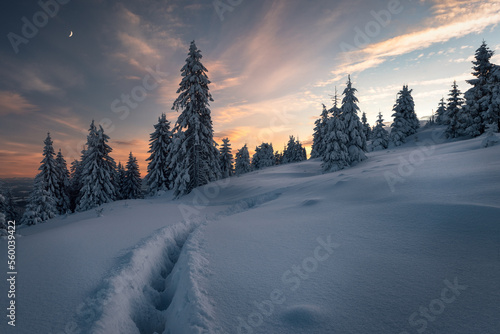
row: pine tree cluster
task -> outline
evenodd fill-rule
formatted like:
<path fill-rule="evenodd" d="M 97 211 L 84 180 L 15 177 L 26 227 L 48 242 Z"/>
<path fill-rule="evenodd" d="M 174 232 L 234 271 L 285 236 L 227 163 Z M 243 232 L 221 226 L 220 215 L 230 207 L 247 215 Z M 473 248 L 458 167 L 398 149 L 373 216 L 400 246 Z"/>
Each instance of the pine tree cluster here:
<path fill-rule="evenodd" d="M 398 94 L 393 110 L 393 122 L 391 125 L 390 140 L 395 146 L 399 146 L 406 142 L 407 137 L 416 133 L 420 125 L 414 109 L 415 106 L 411 91 L 406 84 Z"/>
<path fill-rule="evenodd" d="M 23 215 L 20 224 L 31 225 L 42 223 L 58 215 L 62 215 L 77 211 L 86 211 L 117 199 L 142 198 L 141 179 L 136 158 L 130 153 L 126 171 L 121 164 L 116 165 L 115 161 L 110 155 L 112 148 L 106 143 L 110 140 L 100 125 L 98 129 L 92 120 L 87 138 L 87 142 L 82 152 L 81 159 L 73 161 L 71 165 L 71 175 L 68 170 L 67 164 L 60 149 L 56 155 L 53 147 L 53 143 L 49 132 L 44 142 L 43 157 Z"/>
<path fill-rule="evenodd" d="M 500 66 L 492 63 L 490 61 L 494 53 L 484 41 L 476 51 L 472 69 L 474 78 L 466 82 L 472 86 L 462 95 L 455 80 L 452 85 L 446 105 L 443 97 L 440 102 L 436 114 L 436 124 L 446 126 L 446 134 L 448 138 L 467 137 L 476 137 L 488 132 L 489 138 L 499 131 L 500 125 Z"/>
<path fill-rule="evenodd" d="M 14 206 L 13 198 L 10 189 L 5 188 L 2 182 L 0 180 L 0 236 L 7 235 L 7 222 L 10 221 L 16 220 L 17 216 Z"/>
<path fill-rule="evenodd" d="M 263 168 L 272 166 L 276 164 L 275 160 L 274 151 L 272 144 L 267 143 L 263 143 L 259 146 L 255 148 L 255 153 L 252 158 L 252 163 L 253 169 L 257 170 Z"/>
<path fill-rule="evenodd" d="M 335 94 L 334 105 L 328 112 L 328 117 L 323 135 L 315 139 L 314 143 L 318 147 L 323 147 L 324 150 L 321 156 L 322 162 L 322 167 L 325 172 L 337 171 L 357 163 L 366 159 L 367 143 L 367 135 L 369 126 L 365 119 L 365 124 L 363 124 L 358 115 L 359 110 L 357 97 L 355 95 L 356 89 L 352 87 L 351 79 L 349 75 L 346 87 L 343 92 L 343 97 L 341 107 L 337 107 L 337 97 Z"/>
<path fill-rule="evenodd" d="M 298 162 L 302 161 L 307 160 L 307 153 L 305 148 L 303 147 L 301 142 L 293 136 L 290 136 L 287 144 L 283 152 L 282 164 Z"/>

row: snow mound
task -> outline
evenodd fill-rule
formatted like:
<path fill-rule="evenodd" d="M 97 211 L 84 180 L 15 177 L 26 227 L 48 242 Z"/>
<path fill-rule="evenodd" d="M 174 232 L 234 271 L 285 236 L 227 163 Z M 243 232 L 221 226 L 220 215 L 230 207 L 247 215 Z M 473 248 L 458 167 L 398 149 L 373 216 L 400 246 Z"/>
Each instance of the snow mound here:
<path fill-rule="evenodd" d="M 304 200 L 301 204 L 301 206 L 312 206 L 317 204 L 321 202 L 321 199 L 306 199 L 308 200 Z"/>
<path fill-rule="evenodd" d="M 492 133 L 491 133 L 487 135 L 486 135 L 481 144 L 481 146 L 485 148 L 490 147 L 496 145 L 500 143 L 500 140 L 498 136 Z"/>
<path fill-rule="evenodd" d="M 291 306 L 286 309 L 282 312 L 281 319 L 284 323 L 289 325 L 291 327 L 301 328 L 314 327 L 321 327 L 320 323 L 323 321 L 323 317 L 322 312 L 320 308 L 316 306 L 308 304 L 298 305 Z"/>

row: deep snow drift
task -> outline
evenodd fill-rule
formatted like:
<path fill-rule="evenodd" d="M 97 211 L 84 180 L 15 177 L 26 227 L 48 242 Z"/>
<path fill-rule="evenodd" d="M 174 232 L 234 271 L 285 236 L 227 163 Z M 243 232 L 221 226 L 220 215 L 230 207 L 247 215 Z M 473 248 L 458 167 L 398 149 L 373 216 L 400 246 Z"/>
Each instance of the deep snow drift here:
<path fill-rule="evenodd" d="M 322 174 L 319 160 L 268 168 L 208 185 L 174 202 L 169 193 L 163 198 L 116 202 L 105 206 L 101 218 L 93 211 L 58 218 L 38 226 L 19 229 L 17 248 L 18 267 L 16 328 L 8 327 L 5 318 L 0 325 L 0 333 L 402 333 L 496 333 L 500 327 L 500 166 L 500 146 L 481 148 L 482 137 L 464 141 L 444 142 L 439 128 L 421 131 L 403 147 L 370 153 L 369 159 L 352 168 L 334 173 Z M 6 240 L 0 240 L 0 247 L 6 255 Z M 1 281 L 0 291 L 8 291 L 6 281 Z"/>

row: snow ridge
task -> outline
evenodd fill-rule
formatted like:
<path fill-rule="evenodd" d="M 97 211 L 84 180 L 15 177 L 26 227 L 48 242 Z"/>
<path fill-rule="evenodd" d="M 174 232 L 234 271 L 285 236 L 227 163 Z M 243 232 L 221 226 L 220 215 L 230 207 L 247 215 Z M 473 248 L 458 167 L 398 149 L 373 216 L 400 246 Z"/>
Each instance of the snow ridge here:
<path fill-rule="evenodd" d="M 203 255 L 202 251 L 204 240 L 204 226 L 201 226 L 195 230 L 184 248 L 171 276 L 171 280 L 170 291 L 173 295 L 171 306 L 167 309 L 167 316 L 166 329 L 163 333 L 182 333 L 186 332 L 198 334 L 205 333 L 220 333 L 220 329 L 215 327 L 214 306 L 205 288 L 207 279 L 211 274 L 209 260 Z"/>
<path fill-rule="evenodd" d="M 79 309 L 76 317 L 77 329 L 87 332 L 99 334 L 118 333 L 144 334 L 163 333 L 179 333 L 189 327 L 189 333 L 224 333 L 216 324 L 214 307 L 205 287 L 205 282 L 211 274 L 209 261 L 204 254 L 204 229 L 206 225 L 221 218 L 247 211 L 278 198 L 282 193 L 274 191 L 232 202 L 228 208 L 210 217 L 202 217 L 163 228 L 156 232 L 149 238 L 135 247 L 123 260 L 123 265 L 119 266 L 111 276 L 105 280 L 102 287 L 90 298 L 86 300 L 83 307 Z"/>
<path fill-rule="evenodd" d="M 188 327 L 189 333 L 200 334 L 228 334 L 217 323 L 215 316 L 215 307 L 206 289 L 208 278 L 211 274 L 210 261 L 204 256 L 205 230 L 207 224 L 214 222 L 223 217 L 231 216 L 243 212 L 248 211 L 261 205 L 277 199 L 282 193 L 273 191 L 237 201 L 224 210 L 211 217 L 207 217 L 204 222 L 193 232 L 186 243 L 171 275 L 171 281 L 170 288 L 173 295 L 171 305 L 167 310 L 167 320 L 165 333 L 184 333 Z M 176 319 L 170 322 L 168 319 Z"/>
<path fill-rule="evenodd" d="M 282 193 L 278 190 L 242 199 L 235 202 L 231 203 L 229 208 L 216 214 L 212 217 L 210 217 L 210 220 L 214 220 L 244 212 L 252 209 L 256 207 L 272 201 L 278 198 Z"/>
<path fill-rule="evenodd" d="M 120 268 L 117 273 L 105 280 L 104 285 L 93 297 L 87 300 L 84 307 L 79 310 L 77 317 L 78 326 L 83 332 L 102 333 L 163 333 L 166 322 L 166 311 L 172 299 L 172 291 L 168 288 L 170 284 L 170 274 L 179 258 L 182 248 L 192 232 L 197 228 L 198 224 L 190 222 L 184 222 L 161 229 L 137 247 L 128 254 L 129 261 Z"/>

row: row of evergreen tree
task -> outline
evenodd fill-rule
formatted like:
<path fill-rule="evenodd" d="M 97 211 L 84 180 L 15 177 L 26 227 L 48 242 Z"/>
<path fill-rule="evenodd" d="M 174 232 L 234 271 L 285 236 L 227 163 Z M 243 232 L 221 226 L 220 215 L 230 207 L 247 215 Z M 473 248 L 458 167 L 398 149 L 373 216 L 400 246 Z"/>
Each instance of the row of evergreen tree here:
<path fill-rule="evenodd" d="M 6 188 L 0 180 L 0 236 L 6 235 L 7 226 L 7 222 L 10 221 L 16 220 L 17 216 L 14 203 L 12 194 L 10 189 Z"/>
<path fill-rule="evenodd" d="M 251 161 L 247 145 L 237 151 L 234 160 L 228 137 L 224 138 L 220 151 L 213 137 L 213 129 L 209 102 L 213 100 L 208 87 L 210 83 L 205 68 L 201 62 L 201 53 L 192 41 L 185 65 L 181 69 L 182 80 L 177 91 L 179 95 L 173 104 L 173 109 L 181 112 L 172 130 L 165 114 L 161 115 L 151 136 L 146 181 L 147 195 L 154 196 L 168 190 L 173 190 L 175 198 L 187 194 L 195 188 L 216 180 L 279 164 L 307 160 L 305 149 L 292 135 L 282 153 L 274 151 L 272 144 L 264 143 L 257 147 Z M 135 158 L 131 152 L 126 167 L 116 163 L 110 155 L 112 149 L 108 144 L 109 138 L 101 127 L 97 128 L 92 121 L 86 143 L 80 159 L 72 162 L 70 175 L 61 151 L 55 154 L 50 133 L 44 141 L 43 159 L 21 223 L 34 224 L 71 211 L 84 211 L 115 200 L 142 197 L 140 172 Z M 385 128 L 381 113 L 379 113 L 376 126 L 371 129 L 363 112 L 360 120 L 356 91 L 349 76 L 340 107 L 336 93 L 333 107 L 329 110 L 324 106 L 320 117 L 315 123 L 311 158 L 321 158 L 324 171 L 336 171 L 350 166 L 366 159 L 367 141 L 371 140 L 371 149 L 386 149 L 391 141 L 396 146 L 403 144 L 410 135 L 415 134 L 419 126 L 411 91 L 406 84 L 398 94 L 393 110 L 390 134 Z M 455 81 L 446 106 L 443 99 L 435 117 L 431 118 L 431 123 L 446 124 L 449 138 L 465 135 L 475 137 L 487 130 L 498 132 L 500 119 L 500 67 L 489 62 L 493 53 L 483 41 L 473 62 L 475 79 L 468 81 L 473 87 L 466 92 L 464 101 Z M 0 207 L 5 207 L 6 197 L 1 196 Z"/>
<path fill-rule="evenodd" d="M 463 94 L 458 88 L 456 81 L 453 83 L 446 103 L 443 96 L 435 113 L 430 119 L 429 124 L 446 125 L 446 134 L 448 138 L 467 137 L 476 137 L 486 132 L 498 132 L 500 128 L 500 66 L 491 63 L 491 58 L 494 54 L 494 51 L 490 50 L 485 41 L 475 52 L 475 58 L 472 62 L 474 79 L 466 80 L 472 87 Z"/>
<path fill-rule="evenodd" d="M 257 147 L 251 162 L 247 146 L 238 150 L 234 160 L 228 138 L 224 138 L 220 152 L 213 138 L 213 131 L 209 103 L 212 99 L 208 86 L 210 82 L 206 74 L 207 70 L 201 62 L 201 54 L 193 40 L 185 64 L 181 70 L 182 79 L 178 91 L 178 97 L 173 104 L 173 109 L 181 112 L 173 129 L 165 114 L 160 116 L 151 136 L 147 170 L 145 181 L 147 196 L 154 196 L 173 189 L 175 198 L 187 194 L 195 188 L 224 177 L 243 174 L 247 172 L 278 164 L 295 162 L 307 159 L 306 152 L 301 143 L 292 136 L 282 153 L 274 152 L 272 144 L 264 143 Z M 87 138 L 80 160 L 76 160 L 71 163 L 71 174 L 60 150 L 56 156 L 49 133 L 44 141 L 43 158 L 30 195 L 21 223 L 30 225 L 39 223 L 60 215 L 76 211 L 85 211 L 116 200 L 141 198 L 143 195 L 141 178 L 136 158 L 130 153 L 128 161 L 125 167 L 120 163 L 116 164 L 111 156 L 112 148 L 108 145 L 109 137 L 101 126 L 97 127 L 92 120 Z"/>
<path fill-rule="evenodd" d="M 130 153 L 126 169 L 120 164 L 116 165 L 115 160 L 108 154 L 113 150 L 107 143 L 109 138 L 101 127 L 97 129 L 92 120 L 87 139 L 87 143 L 82 153 L 81 160 L 75 160 L 71 166 L 71 175 L 60 149 L 56 156 L 53 146 L 53 142 L 49 132 L 44 142 L 43 156 L 38 173 L 35 178 L 33 189 L 28 199 L 26 208 L 21 220 L 21 224 L 33 225 L 47 220 L 59 215 L 63 215 L 75 211 L 84 211 L 117 199 L 133 199 L 142 197 L 141 180 L 136 158 Z"/>
<path fill-rule="evenodd" d="M 274 151 L 272 143 L 263 143 L 255 148 L 255 152 L 251 159 L 248 148 L 246 144 L 233 155 L 229 138 L 223 138 L 220 150 L 216 148 L 218 160 L 210 164 L 220 169 L 220 174 L 219 178 L 226 178 L 234 175 L 238 176 L 254 170 L 258 170 L 270 166 L 302 161 L 307 159 L 307 153 L 301 142 L 291 135 L 289 140 L 282 152 Z M 186 191 L 181 192 L 182 187 L 175 188 L 175 174 L 171 171 L 176 167 L 171 159 L 185 159 L 190 154 L 182 155 L 175 155 L 170 152 L 177 149 L 174 144 L 176 136 L 174 132 L 170 131 L 170 123 L 167 119 L 163 113 L 154 126 L 155 130 L 150 136 L 150 154 L 147 174 L 145 180 L 147 187 L 146 193 L 150 196 L 155 196 L 163 193 L 168 190 L 177 189 L 177 197 L 195 188 L 186 188 Z M 199 180 L 201 185 L 207 183 Z M 207 151 L 207 147 L 202 149 Z M 196 162 L 196 158 L 192 161 Z"/>
<path fill-rule="evenodd" d="M 352 87 L 350 76 L 343 94 L 342 106 L 338 107 L 337 93 L 335 93 L 334 106 L 328 110 L 323 104 L 323 110 L 320 116 L 316 121 L 313 136 L 312 158 L 321 158 L 323 162 L 322 166 L 324 171 L 336 171 L 366 159 L 367 141 L 371 140 L 371 150 L 387 149 L 391 143 L 395 146 L 399 146 L 406 142 L 407 138 L 416 133 L 420 126 L 420 122 L 415 112 L 415 105 L 412 95 L 412 91 L 406 84 L 398 94 L 393 109 L 393 121 L 390 127 L 390 132 L 385 128 L 383 116 L 379 111 L 375 127 L 371 128 L 366 120 L 366 114 L 362 113 L 361 122 L 357 116 L 359 109 L 355 95 L 356 89 Z M 435 115 L 430 118 L 429 124 L 447 125 L 446 134 L 448 138 L 455 138 L 461 136 L 477 137 L 486 131 L 493 132 L 498 132 L 500 128 L 500 67 L 490 62 L 493 53 L 484 41 L 476 51 L 473 69 L 474 79 L 466 81 L 473 86 L 465 94 L 463 99 L 455 81 L 450 92 L 447 105 L 442 99 Z"/>
<path fill-rule="evenodd" d="M 290 136 L 288 143 L 285 146 L 282 152 L 274 151 L 272 143 L 263 143 L 255 148 L 255 152 L 250 162 L 250 157 L 247 146 L 245 145 L 239 150 L 237 151 L 234 166 L 234 171 L 230 168 L 227 176 L 236 175 L 241 175 L 250 171 L 272 166 L 302 161 L 307 159 L 306 149 L 303 147 L 301 142 L 293 136 Z M 233 167 L 229 162 L 229 158 L 223 157 L 220 164 Z M 221 157 L 224 156 L 224 152 L 227 152 L 227 148 L 223 144 L 221 151 Z"/>
<path fill-rule="evenodd" d="M 341 107 L 338 107 L 338 103 L 337 94 L 335 94 L 334 105 L 329 111 L 323 104 L 323 111 L 320 118 L 316 121 L 316 125 L 313 136 L 313 143 L 311 155 L 312 158 L 321 158 L 323 162 L 322 167 L 324 171 L 335 171 L 343 169 L 366 159 L 367 143 L 367 129 L 369 126 L 363 124 L 358 115 L 359 109 L 358 104 L 358 100 L 355 94 L 357 90 L 353 86 L 349 75 L 347 83 L 347 86 L 343 92 L 343 97 Z"/>

